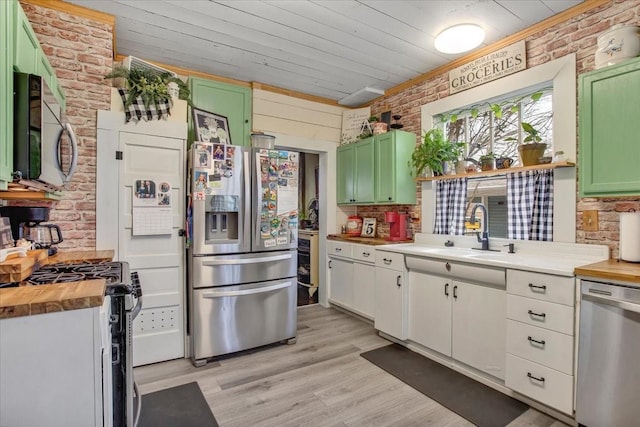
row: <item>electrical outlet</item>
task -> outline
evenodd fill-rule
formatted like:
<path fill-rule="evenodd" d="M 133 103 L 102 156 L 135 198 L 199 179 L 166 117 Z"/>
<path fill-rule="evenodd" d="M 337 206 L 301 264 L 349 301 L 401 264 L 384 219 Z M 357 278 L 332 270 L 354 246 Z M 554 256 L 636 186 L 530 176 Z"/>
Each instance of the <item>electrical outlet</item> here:
<path fill-rule="evenodd" d="M 598 214 L 598 210 L 589 210 L 583 212 L 583 231 L 599 231 Z"/>

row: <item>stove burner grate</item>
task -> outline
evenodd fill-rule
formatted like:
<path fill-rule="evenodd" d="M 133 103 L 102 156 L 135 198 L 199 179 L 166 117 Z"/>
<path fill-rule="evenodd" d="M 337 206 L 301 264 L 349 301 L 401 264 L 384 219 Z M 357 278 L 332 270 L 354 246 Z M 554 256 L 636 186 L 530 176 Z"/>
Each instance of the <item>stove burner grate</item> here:
<path fill-rule="evenodd" d="M 101 278 L 106 280 L 107 284 L 119 284 L 123 283 L 122 270 L 122 263 L 118 262 L 107 262 L 95 264 L 54 264 L 43 267 L 32 274 L 26 281 L 33 285 L 71 282 Z"/>

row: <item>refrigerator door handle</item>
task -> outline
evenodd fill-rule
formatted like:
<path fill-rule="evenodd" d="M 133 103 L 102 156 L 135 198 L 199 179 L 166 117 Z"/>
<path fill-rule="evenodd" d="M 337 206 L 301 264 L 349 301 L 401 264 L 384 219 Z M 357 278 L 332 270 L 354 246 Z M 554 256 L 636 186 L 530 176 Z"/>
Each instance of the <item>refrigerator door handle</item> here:
<path fill-rule="evenodd" d="M 203 298 L 215 298 L 247 295 L 263 293 L 269 292 L 289 287 L 292 283 L 289 281 L 280 283 L 264 287 L 257 288 L 244 290 L 224 291 L 213 291 L 201 294 Z"/>
<path fill-rule="evenodd" d="M 203 266 L 231 265 L 254 264 L 275 261 L 291 259 L 293 254 L 289 253 L 280 255 L 266 257 L 254 258 L 228 259 L 218 259 L 201 262 Z"/>

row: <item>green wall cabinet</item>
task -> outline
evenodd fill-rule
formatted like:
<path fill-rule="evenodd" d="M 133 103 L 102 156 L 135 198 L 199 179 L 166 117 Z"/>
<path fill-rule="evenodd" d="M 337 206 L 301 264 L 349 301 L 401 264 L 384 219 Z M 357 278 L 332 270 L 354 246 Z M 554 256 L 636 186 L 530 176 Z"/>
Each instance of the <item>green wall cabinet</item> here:
<path fill-rule="evenodd" d="M 33 74 L 43 77 L 64 111 L 66 99 L 64 93 L 57 80 L 56 74 L 47 57 L 44 53 L 40 45 L 37 37 L 29 21 L 18 2 L 11 0 L 13 12 L 14 19 L 13 24 L 14 31 L 13 44 L 13 66 L 14 70 L 19 72 Z"/>
<path fill-rule="evenodd" d="M 640 162 L 640 134 L 635 122 L 640 116 L 640 57 L 581 75 L 579 79 L 579 171 L 580 197 L 591 197 L 630 196 L 640 194 L 640 174 L 637 169 Z"/>
<path fill-rule="evenodd" d="M 252 127 L 251 120 L 252 104 L 251 91 L 250 87 L 243 87 L 196 77 L 190 77 L 189 82 L 193 105 L 197 108 L 227 117 L 232 145 L 251 146 L 250 136 Z M 189 142 L 196 140 L 193 130 L 193 116 L 189 115 Z"/>
<path fill-rule="evenodd" d="M 356 143 L 340 146 L 337 150 L 337 204 L 416 204 L 416 185 L 407 163 L 415 149 L 416 137 L 413 133 L 401 131 L 392 131 L 361 140 Z"/>
<path fill-rule="evenodd" d="M 376 155 L 375 170 L 375 202 L 383 204 L 416 204 L 416 184 L 414 179 L 410 174 L 411 170 L 407 164 L 416 146 L 416 134 L 400 131 L 393 131 L 375 136 L 375 151 Z"/>
<path fill-rule="evenodd" d="M 14 8 L 18 4 L 14 1 L 0 1 L 0 119 L 0 190 L 6 190 L 8 183 L 12 181 L 13 158 L 13 41 L 14 37 L 13 24 Z"/>
<path fill-rule="evenodd" d="M 337 150 L 337 204 L 367 204 L 374 203 L 375 198 L 374 187 L 375 149 L 374 137 L 370 137 L 362 140 L 356 143 L 340 146 Z"/>

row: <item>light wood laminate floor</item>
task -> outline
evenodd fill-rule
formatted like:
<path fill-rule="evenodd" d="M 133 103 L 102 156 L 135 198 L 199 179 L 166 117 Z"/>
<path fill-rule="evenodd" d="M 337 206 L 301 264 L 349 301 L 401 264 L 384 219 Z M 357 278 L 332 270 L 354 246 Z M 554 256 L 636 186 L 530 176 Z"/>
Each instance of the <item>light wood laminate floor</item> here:
<path fill-rule="evenodd" d="M 190 382 L 197 381 L 221 427 L 276 426 L 473 426 L 469 422 L 359 356 L 361 352 L 389 344 L 387 340 L 378 336 L 372 325 L 333 308 L 325 308 L 317 304 L 298 308 L 298 330 L 297 343 L 292 345 L 276 345 L 215 360 L 200 368 L 195 368 L 187 358 L 135 368 L 134 374 L 143 394 Z M 561 427 L 566 425 L 532 408 L 508 425 L 512 427 L 541 426 Z"/>

